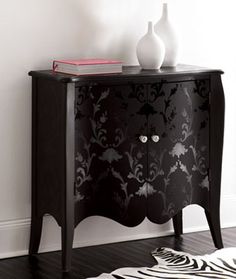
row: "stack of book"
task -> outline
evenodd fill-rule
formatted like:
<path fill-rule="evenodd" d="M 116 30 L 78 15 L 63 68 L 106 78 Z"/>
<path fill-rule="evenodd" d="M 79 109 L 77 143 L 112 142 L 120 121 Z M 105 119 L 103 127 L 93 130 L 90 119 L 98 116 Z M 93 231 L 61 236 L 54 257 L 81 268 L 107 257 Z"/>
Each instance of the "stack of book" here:
<path fill-rule="evenodd" d="M 53 63 L 53 71 L 55 72 L 66 73 L 76 75 L 86 75 L 116 73 L 121 73 L 122 71 L 122 62 L 116 60 L 96 59 L 82 59 L 78 60 L 54 60 Z"/>

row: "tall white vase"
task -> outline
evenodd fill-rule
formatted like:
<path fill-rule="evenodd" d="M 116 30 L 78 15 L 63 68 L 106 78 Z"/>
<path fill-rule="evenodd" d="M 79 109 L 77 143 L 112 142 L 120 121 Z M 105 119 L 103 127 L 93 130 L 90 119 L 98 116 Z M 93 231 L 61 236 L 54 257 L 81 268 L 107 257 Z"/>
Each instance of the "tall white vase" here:
<path fill-rule="evenodd" d="M 164 44 L 161 40 L 155 33 L 153 29 L 153 25 L 152 22 L 148 22 L 148 31 L 139 41 L 137 45 L 136 52 L 139 63 L 142 68 L 146 70 L 156 69 L 160 69 L 164 59 L 165 49 Z"/>
<path fill-rule="evenodd" d="M 165 57 L 164 59 L 163 66 L 168 67 L 174 67 L 177 65 L 179 56 L 179 43 L 177 35 L 174 27 L 169 18 L 168 11 L 168 7 L 167 3 L 163 3 L 163 8 L 162 15 L 159 21 L 155 24 L 154 29 L 157 35 L 161 38 L 164 43 L 165 47 Z"/>

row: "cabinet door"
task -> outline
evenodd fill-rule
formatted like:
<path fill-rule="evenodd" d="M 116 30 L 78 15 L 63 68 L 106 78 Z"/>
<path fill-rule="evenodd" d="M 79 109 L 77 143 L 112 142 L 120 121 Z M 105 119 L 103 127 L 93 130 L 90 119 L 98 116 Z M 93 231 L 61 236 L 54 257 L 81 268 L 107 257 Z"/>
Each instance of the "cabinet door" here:
<path fill-rule="evenodd" d="M 76 152 L 75 163 L 75 172 L 76 224 L 87 216 L 96 215 L 108 217 L 121 223 L 128 226 L 133 226 L 138 224 L 144 219 L 146 212 L 146 204 L 145 193 L 142 192 L 145 187 L 145 178 L 147 175 L 147 144 L 142 143 L 139 139 L 140 135 L 147 135 L 147 120 L 142 108 L 146 102 L 147 96 L 145 91 L 142 85 L 118 85 L 114 86 L 98 85 L 80 85 L 76 88 L 75 121 L 76 125 L 75 148 Z"/>
<path fill-rule="evenodd" d="M 163 223 L 172 217 L 181 209 L 190 204 L 198 204 L 206 208 L 208 204 L 209 178 L 209 80 L 192 80 L 194 81 L 150 84 L 148 100 L 149 105 L 153 107 L 154 114 L 148 118 L 149 143 L 148 176 L 148 182 L 153 188 L 155 192 L 148 196 L 147 207 L 147 215 L 150 220 L 157 223 Z M 153 134 L 158 136 L 152 140 Z"/>

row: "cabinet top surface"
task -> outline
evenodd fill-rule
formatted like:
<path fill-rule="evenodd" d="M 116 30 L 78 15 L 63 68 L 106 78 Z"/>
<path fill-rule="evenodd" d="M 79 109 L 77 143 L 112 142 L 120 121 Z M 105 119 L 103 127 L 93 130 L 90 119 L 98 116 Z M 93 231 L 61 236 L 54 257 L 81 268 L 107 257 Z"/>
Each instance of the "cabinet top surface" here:
<path fill-rule="evenodd" d="M 115 80 L 120 80 L 132 78 L 145 78 L 152 77 L 157 78 L 177 76 L 186 75 L 194 75 L 215 73 L 222 74 L 223 72 L 222 70 L 205 68 L 203 67 L 188 65 L 180 64 L 175 67 L 164 67 L 159 70 L 143 70 L 138 66 L 123 66 L 122 73 L 114 74 L 102 74 L 77 76 L 75 75 L 59 73 L 56 73 L 51 70 L 29 71 L 29 75 L 34 77 L 38 77 L 56 80 L 57 81 L 66 83 L 71 82 L 90 81 Z"/>

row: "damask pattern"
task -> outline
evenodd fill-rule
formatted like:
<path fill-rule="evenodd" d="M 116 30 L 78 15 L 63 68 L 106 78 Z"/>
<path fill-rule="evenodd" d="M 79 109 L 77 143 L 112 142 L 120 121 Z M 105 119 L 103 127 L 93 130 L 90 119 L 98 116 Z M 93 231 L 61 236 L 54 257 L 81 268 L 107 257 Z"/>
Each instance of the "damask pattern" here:
<path fill-rule="evenodd" d="M 162 165 L 164 174 L 162 178 L 159 178 L 154 182 L 155 188 L 159 190 L 154 198 L 150 198 L 148 214 L 151 220 L 156 222 L 162 220 L 167 220 L 174 216 L 177 212 L 187 205 L 194 203 L 199 203 L 205 207 L 209 200 L 199 201 L 194 193 L 199 193 L 199 187 L 204 191 L 209 189 L 209 181 L 208 177 L 209 169 L 209 128 L 208 124 L 209 116 L 209 80 L 203 81 L 188 82 L 178 83 L 173 85 L 167 84 L 162 87 L 165 92 L 165 97 L 157 98 L 154 104 L 157 111 L 156 115 L 152 116 L 149 122 L 153 127 L 157 123 L 156 133 L 161 133 L 162 135 L 159 146 L 150 145 L 151 152 L 156 149 L 166 148 L 168 151 L 165 155 L 164 162 Z M 155 216 L 156 213 L 151 213 L 161 211 L 161 216 Z M 159 201 L 162 205 L 162 211 L 156 201 Z M 158 200 L 158 195 L 162 196 Z M 201 195 L 206 197 L 209 195 Z"/>
<path fill-rule="evenodd" d="M 185 206 L 192 203 L 200 203 L 195 193 L 197 188 L 205 191 L 209 191 L 209 156 L 208 152 L 209 142 L 209 80 L 196 80 L 187 82 L 167 83 L 163 81 L 147 84 L 132 84 L 121 86 L 82 86 L 77 88 L 75 113 L 76 125 L 76 174 L 75 191 L 77 202 L 94 203 L 94 210 L 91 214 L 97 214 L 107 216 L 123 223 L 127 223 L 130 216 L 135 213 L 138 200 L 143 211 L 147 205 L 147 212 L 142 213 L 156 222 L 164 222 L 172 217 Z M 138 138 L 142 134 L 147 135 L 149 140 L 147 144 L 141 143 Z M 158 143 L 152 142 L 150 137 L 155 134 L 161 138 Z M 208 200 L 205 200 L 201 205 L 205 206 Z"/>

